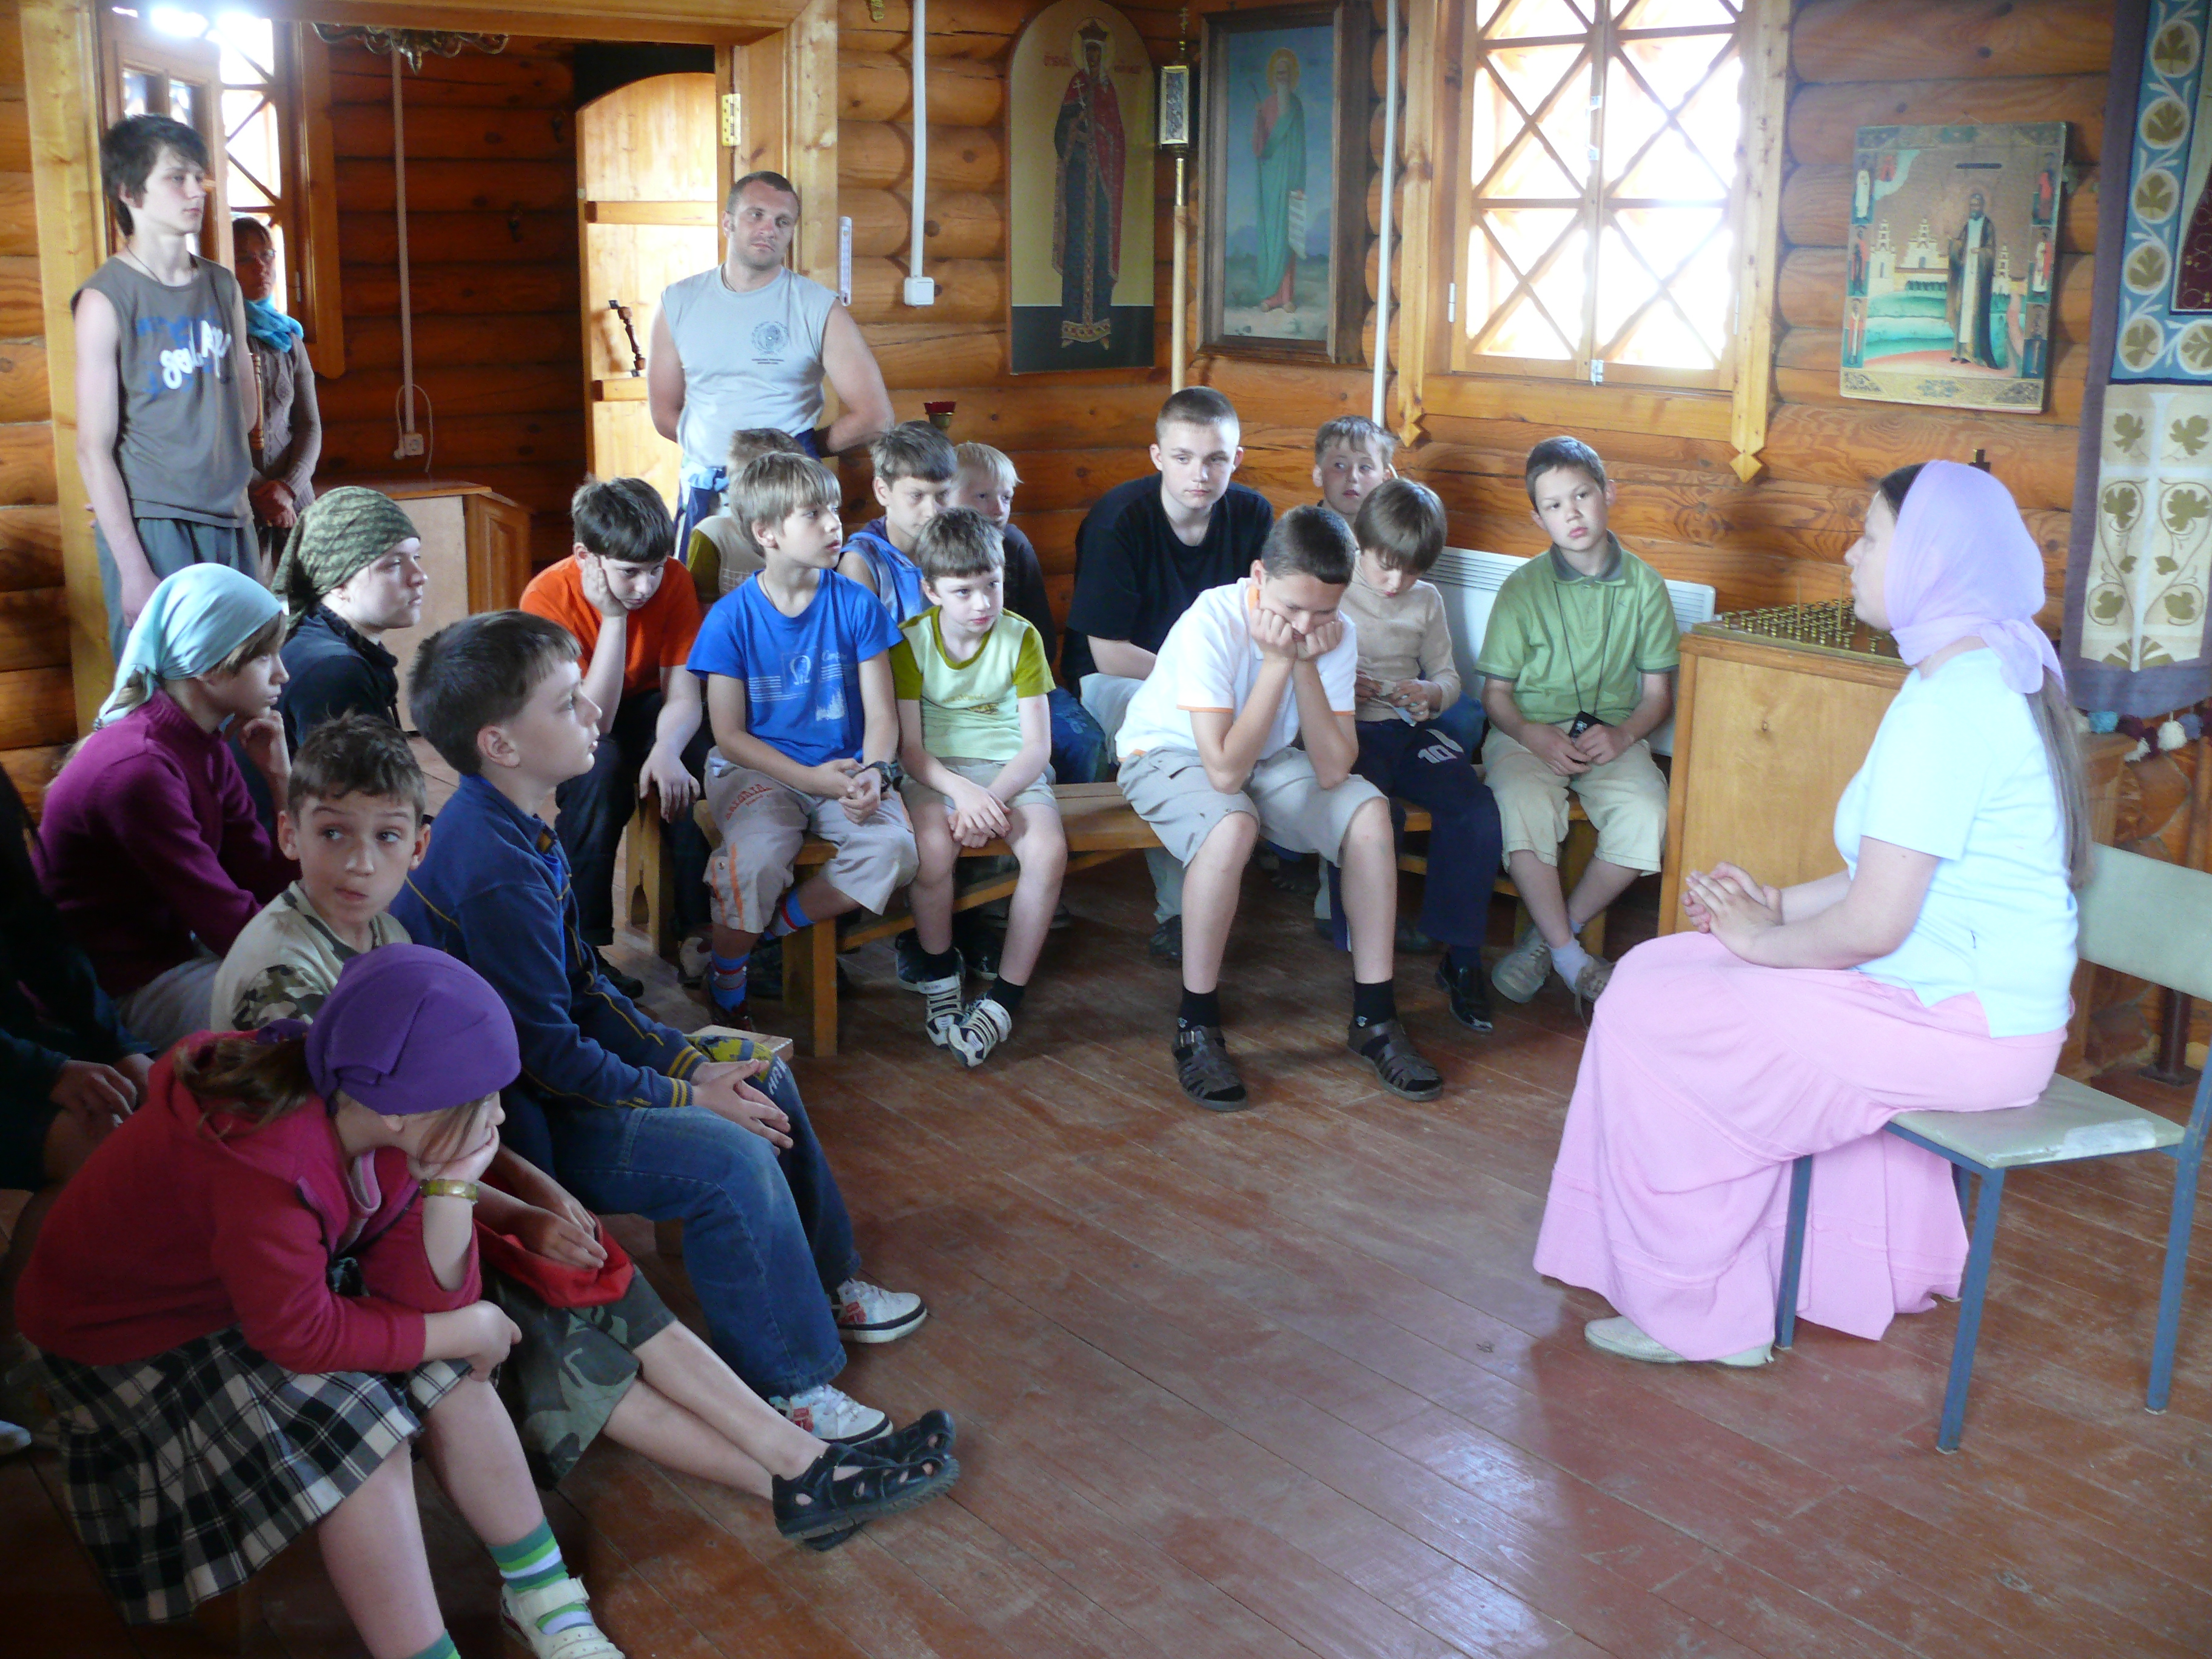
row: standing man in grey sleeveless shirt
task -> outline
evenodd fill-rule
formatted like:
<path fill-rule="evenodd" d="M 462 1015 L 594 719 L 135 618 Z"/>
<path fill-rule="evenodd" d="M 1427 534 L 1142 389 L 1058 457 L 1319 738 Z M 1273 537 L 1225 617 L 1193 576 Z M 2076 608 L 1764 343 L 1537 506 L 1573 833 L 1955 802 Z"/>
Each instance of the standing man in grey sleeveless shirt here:
<path fill-rule="evenodd" d="M 258 550 L 246 489 L 253 471 L 249 434 L 258 414 L 240 289 L 232 273 L 194 252 L 209 200 L 207 148 L 194 129 L 163 116 L 126 117 L 103 134 L 100 148 L 104 192 L 127 240 L 122 252 L 102 264 L 73 297 L 78 422 L 76 455 L 93 510 L 112 651 L 119 659 L 128 629 L 161 579 L 197 562 L 220 562 L 254 575 Z"/>
<path fill-rule="evenodd" d="M 682 496 L 677 517 L 675 555 L 682 557 L 694 525 L 720 510 L 729 440 L 735 430 L 767 428 L 786 431 L 817 457 L 861 447 L 890 427 L 893 413 L 882 374 L 855 321 L 830 290 L 785 266 L 801 209 L 796 188 L 781 173 L 756 171 L 732 185 L 720 223 L 727 245 L 723 264 L 669 285 L 652 327 L 647 402 L 655 428 L 682 449 Z M 820 428 L 825 376 L 843 410 L 828 428 Z"/>

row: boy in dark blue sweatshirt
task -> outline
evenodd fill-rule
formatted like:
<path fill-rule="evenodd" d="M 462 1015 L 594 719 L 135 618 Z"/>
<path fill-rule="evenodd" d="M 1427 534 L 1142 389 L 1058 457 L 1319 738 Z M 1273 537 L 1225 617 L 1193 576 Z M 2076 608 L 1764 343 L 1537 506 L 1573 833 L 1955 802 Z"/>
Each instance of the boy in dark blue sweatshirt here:
<path fill-rule="evenodd" d="M 593 1210 L 684 1221 L 686 1267 L 717 1350 L 746 1382 L 795 1422 L 823 1438 L 857 1442 L 886 1432 L 890 1419 L 830 1384 L 845 1363 L 840 1340 L 891 1341 L 927 1318 L 921 1299 L 861 1281 L 848 1215 L 787 1067 L 771 1062 L 755 1089 L 758 1060 L 716 1062 L 609 986 L 584 935 L 566 857 L 542 813 L 561 783 L 589 769 L 598 739 L 598 710 L 581 690 L 576 641 L 563 626 L 525 612 L 475 615 L 438 631 L 419 647 L 410 679 L 410 706 L 419 728 L 463 781 L 436 820 L 428 852 L 392 908 L 415 942 L 438 946 L 469 963 L 501 994 L 515 1018 L 523 1064 L 521 1082 L 508 1095 L 507 1136 L 518 1152 L 549 1169 Z"/>

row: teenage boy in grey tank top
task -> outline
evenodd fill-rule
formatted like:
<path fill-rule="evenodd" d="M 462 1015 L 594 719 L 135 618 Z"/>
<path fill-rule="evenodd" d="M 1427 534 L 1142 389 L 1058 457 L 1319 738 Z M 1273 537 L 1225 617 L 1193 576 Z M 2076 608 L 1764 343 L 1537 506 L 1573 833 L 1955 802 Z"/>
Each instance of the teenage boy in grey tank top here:
<path fill-rule="evenodd" d="M 866 445 L 892 425 L 892 410 L 881 373 L 855 321 L 830 290 L 785 266 L 801 208 L 797 191 L 781 173 L 757 171 L 733 185 L 720 222 L 728 251 L 722 264 L 665 288 L 652 329 L 647 386 L 649 410 L 656 429 L 682 449 L 682 484 L 673 553 L 682 558 L 694 526 L 720 510 L 728 443 L 736 430 L 766 428 L 787 431 L 813 455 L 830 455 Z M 844 411 L 828 428 L 819 428 L 826 376 Z"/>
<path fill-rule="evenodd" d="M 255 419 L 254 378 L 247 352 L 242 295 L 232 273 L 195 252 L 208 200 L 206 147 L 193 129 L 162 116 L 135 116 L 115 124 L 100 141 L 103 187 L 127 241 L 73 296 L 78 402 L 76 456 L 93 511 L 112 650 L 118 659 L 130 625 L 161 579 L 197 562 L 218 562 L 254 574 L 258 562 L 246 489 L 253 470 L 249 434 Z"/>

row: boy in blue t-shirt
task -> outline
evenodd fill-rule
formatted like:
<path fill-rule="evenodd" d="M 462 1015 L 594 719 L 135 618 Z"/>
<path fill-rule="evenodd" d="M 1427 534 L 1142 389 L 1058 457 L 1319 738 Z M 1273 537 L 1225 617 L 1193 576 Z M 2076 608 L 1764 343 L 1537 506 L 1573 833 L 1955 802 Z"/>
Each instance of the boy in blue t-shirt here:
<path fill-rule="evenodd" d="M 927 422 L 912 422 L 894 427 L 871 443 L 874 493 L 884 515 L 855 532 L 846 542 L 836 571 L 878 595 L 894 624 L 902 624 L 929 608 L 915 555 L 922 529 L 941 509 L 957 474 L 957 453 L 944 434 Z"/>
<path fill-rule="evenodd" d="M 915 874 L 917 848 L 897 791 L 899 726 L 889 652 L 902 636 L 882 604 L 835 570 L 843 545 L 836 475 L 808 457 L 776 453 L 758 457 L 730 485 L 731 504 L 764 556 L 765 568 L 716 604 L 700 630 L 687 666 L 707 679 L 707 704 L 716 750 L 708 758 L 707 799 L 723 839 L 708 869 L 714 927 L 709 992 L 718 1014 L 734 1021 L 744 1013 L 747 957 L 756 941 L 862 908 L 879 911 Z M 809 830 L 836 846 L 830 862 L 793 890 L 793 861 Z"/>

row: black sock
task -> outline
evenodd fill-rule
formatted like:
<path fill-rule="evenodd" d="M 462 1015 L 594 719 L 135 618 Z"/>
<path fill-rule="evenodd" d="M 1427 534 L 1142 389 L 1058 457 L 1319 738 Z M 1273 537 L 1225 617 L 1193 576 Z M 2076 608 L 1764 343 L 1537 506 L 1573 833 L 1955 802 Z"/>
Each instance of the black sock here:
<path fill-rule="evenodd" d="M 918 950 L 917 956 L 923 978 L 929 980 L 938 980 L 953 975 L 960 970 L 960 959 L 956 950 L 949 948 L 943 951 L 933 953 L 924 950 Z"/>
<path fill-rule="evenodd" d="M 1178 1022 L 1180 1027 L 1219 1026 L 1222 1022 L 1218 989 L 1199 992 L 1186 988 L 1182 991 Z"/>
<path fill-rule="evenodd" d="M 1471 969 L 1479 970 L 1481 965 L 1480 945 L 1453 945 L 1447 947 L 1446 957 L 1448 966 L 1455 972 Z"/>
<path fill-rule="evenodd" d="M 1386 980 L 1371 983 L 1354 981 L 1353 1023 L 1356 1027 L 1364 1028 L 1397 1018 L 1394 981 Z"/>
<path fill-rule="evenodd" d="M 998 1002 L 1011 1017 L 1019 1012 L 1026 988 L 1025 985 L 1014 983 L 1001 975 L 995 977 L 989 995 L 990 999 Z"/>

